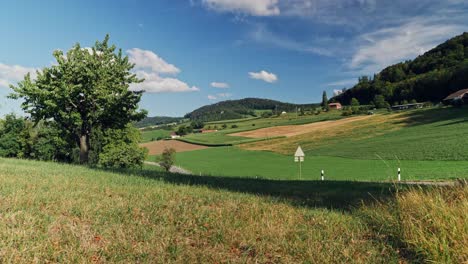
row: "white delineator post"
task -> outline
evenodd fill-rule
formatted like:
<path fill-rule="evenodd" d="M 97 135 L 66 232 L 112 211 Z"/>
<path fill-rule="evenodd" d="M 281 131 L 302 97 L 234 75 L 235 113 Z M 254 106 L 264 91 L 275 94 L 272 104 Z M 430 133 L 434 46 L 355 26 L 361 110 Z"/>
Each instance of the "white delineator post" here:
<path fill-rule="evenodd" d="M 299 179 L 303 178 L 302 177 L 302 171 L 301 164 L 304 160 L 305 155 L 300 146 L 299 146 L 296 151 L 294 157 L 295 162 L 298 162 L 299 164 Z"/>
<path fill-rule="evenodd" d="M 321 170 L 321 180 L 324 181 L 324 170 Z"/>
<path fill-rule="evenodd" d="M 399 167 L 398 169 L 398 180 L 400 183 L 401 179 L 401 171 Z"/>

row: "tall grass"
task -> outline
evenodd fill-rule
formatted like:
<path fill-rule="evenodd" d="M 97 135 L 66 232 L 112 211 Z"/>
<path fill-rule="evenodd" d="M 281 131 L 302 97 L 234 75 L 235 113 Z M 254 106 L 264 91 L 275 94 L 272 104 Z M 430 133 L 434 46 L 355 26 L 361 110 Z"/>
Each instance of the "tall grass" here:
<path fill-rule="evenodd" d="M 398 248 L 404 256 L 418 262 L 445 263 L 468 263 L 468 186 L 464 184 L 456 187 L 413 188 L 407 191 L 398 193 L 394 201 L 381 202 L 376 205 L 361 207 L 359 212 L 382 238 L 392 243 L 394 247 Z"/>

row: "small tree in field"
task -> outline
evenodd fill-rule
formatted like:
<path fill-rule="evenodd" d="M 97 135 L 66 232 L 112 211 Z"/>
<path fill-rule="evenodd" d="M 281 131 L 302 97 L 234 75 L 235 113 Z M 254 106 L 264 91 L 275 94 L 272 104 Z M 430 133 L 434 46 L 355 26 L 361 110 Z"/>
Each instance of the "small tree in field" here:
<path fill-rule="evenodd" d="M 53 52 L 57 64 L 38 71 L 36 80 L 32 80 L 29 74 L 16 86 L 11 86 L 14 92 L 9 97 L 16 99 L 23 98 L 22 108 L 36 122 L 53 119 L 61 130 L 64 136 L 70 136 L 80 150 L 80 163 L 87 163 L 90 151 L 90 137 L 94 129 L 124 129 L 128 123 L 141 120 L 146 115 L 146 111 L 138 111 L 138 104 L 141 98 L 142 92 L 129 91 L 129 86 L 134 83 L 138 83 L 144 81 L 139 79 L 131 71 L 134 66 L 120 50 L 116 51 L 116 47 L 108 45 L 109 37 L 108 34 L 102 42 L 97 41 L 92 48 L 82 48 L 78 43 L 65 54 L 59 50 Z"/>
<path fill-rule="evenodd" d="M 322 97 L 322 101 L 321 105 L 324 110 L 327 111 L 329 110 L 328 99 L 326 91 L 323 91 Z"/>
<path fill-rule="evenodd" d="M 168 172 L 175 162 L 175 153 L 176 153 L 175 149 L 171 148 L 165 148 L 162 154 L 160 165 Z"/>

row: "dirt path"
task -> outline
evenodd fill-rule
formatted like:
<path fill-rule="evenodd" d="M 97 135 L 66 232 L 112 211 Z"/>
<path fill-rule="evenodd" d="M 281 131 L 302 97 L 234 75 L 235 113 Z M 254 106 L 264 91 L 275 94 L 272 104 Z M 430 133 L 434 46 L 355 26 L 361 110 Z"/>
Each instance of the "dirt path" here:
<path fill-rule="evenodd" d="M 368 115 L 366 116 L 360 116 L 342 119 L 340 120 L 326 121 L 318 122 L 302 125 L 298 125 L 280 126 L 264 128 L 259 129 L 255 130 L 236 133 L 230 134 L 228 135 L 235 136 L 245 137 L 252 138 L 263 138 L 283 136 L 290 137 L 312 132 L 326 128 L 330 130 L 334 129 L 334 127 L 349 123 L 366 119 L 373 117 Z"/>
<path fill-rule="evenodd" d="M 173 166 L 170 168 L 170 172 L 173 173 L 183 174 L 190 175 L 193 173 L 189 171 L 177 166 Z M 161 167 L 161 165 L 159 163 L 146 161 L 144 163 L 148 165 L 156 166 Z"/>
<path fill-rule="evenodd" d="M 173 148 L 177 152 L 193 151 L 194 150 L 204 149 L 208 148 L 208 147 L 184 142 L 176 140 L 159 140 L 161 141 L 156 141 L 140 144 L 141 147 L 146 147 L 149 151 L 149 155 L 161 155 L 165 148 Z"/>

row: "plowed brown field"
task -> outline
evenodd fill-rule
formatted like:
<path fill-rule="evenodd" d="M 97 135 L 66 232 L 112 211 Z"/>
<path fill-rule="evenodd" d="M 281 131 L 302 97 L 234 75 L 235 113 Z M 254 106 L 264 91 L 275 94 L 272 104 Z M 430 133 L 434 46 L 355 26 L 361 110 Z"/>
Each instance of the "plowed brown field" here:
<path fill-rule="evenodd" d="M 190 151 L 209 148 L 205 146 L 204 146 L 187 143 L 176 140 L 159 140 L 161 141 L 156 141 L 140 144 L 141 147 L 146 147 L 149 151 L 149 155 L 161 155 L 165 148 L 172 148 L 176 150 L 176 152 L 181 152 Z"/>

